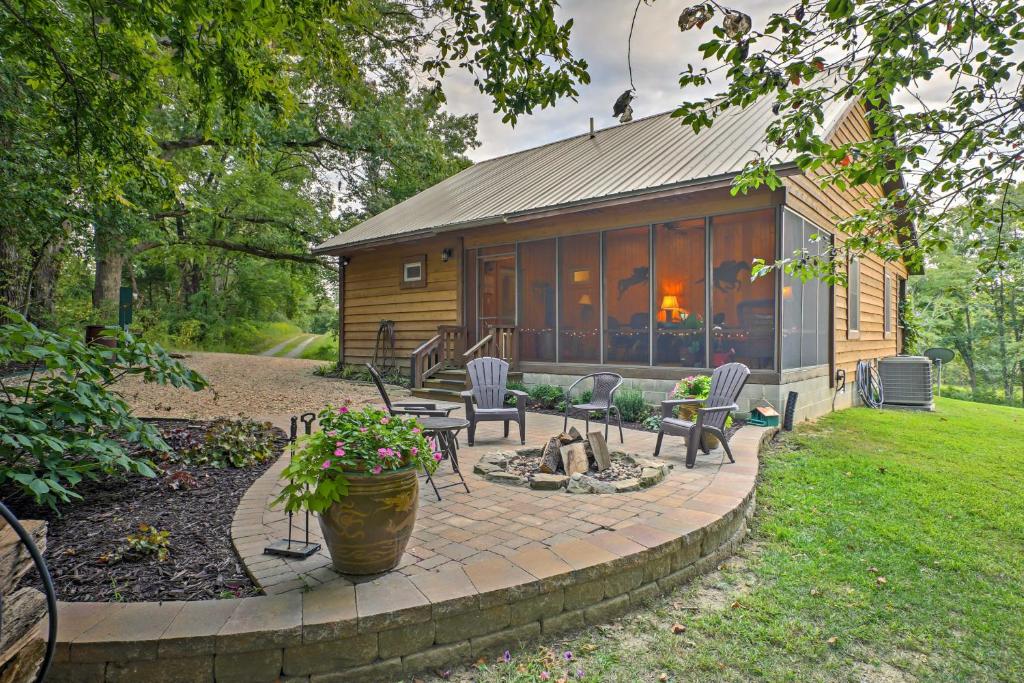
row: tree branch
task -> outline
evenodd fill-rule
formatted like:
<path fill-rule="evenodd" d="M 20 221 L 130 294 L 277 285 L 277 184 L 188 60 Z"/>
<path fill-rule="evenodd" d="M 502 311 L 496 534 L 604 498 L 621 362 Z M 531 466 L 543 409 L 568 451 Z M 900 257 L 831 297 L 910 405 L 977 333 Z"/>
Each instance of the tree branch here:
<path fill-rule="evenodd" d="M 178 246 L 204 246 L 236 252 L 273 260 L 286 260 L 306 264 L 319 266 L 336 272 L 338 268 L 325 258 L 305 253 L 279 252 L 252 245 L 238 243 L 217 239 L 190 239 L 171 242 L 162 242 L 154 241 L 138 243 L 131 251 L 136 254 L 154 249 Z"/>

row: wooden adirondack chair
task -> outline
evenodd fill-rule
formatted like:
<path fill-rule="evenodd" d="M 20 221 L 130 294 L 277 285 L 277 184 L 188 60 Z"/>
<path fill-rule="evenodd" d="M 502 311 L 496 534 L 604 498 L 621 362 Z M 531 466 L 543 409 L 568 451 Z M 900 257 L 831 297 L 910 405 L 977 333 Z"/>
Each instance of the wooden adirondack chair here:
<path fill-rule="evenodd" d="M 687 444 L 686 467 L 691 468 L 695 465 L 698 447 L 706 454 L 710 452 L 705 443 L 704 434 L 711 434 L 720 440 L 731 462 L 735 462 L 725 431 L 725 423 L 729 413 L 738 409 L 737 400 L 750 374 L 749 368 L 741 363 L 729 363 L 714 369 L 708 397 L 704 399 L 671 399 L 662 401 L 662 423 L 658 436 L 654 457 L 659 455 L 664 434 L 684 436 Z M 703 404 L 698 410 L 696 420 L 691 422 L 674 417 L 674 410 L 677 406 Z"/>
<path fill-rule="evenodd" d="M 466 366 L 472 389 L 460 392 L 465 404 L 466 418 L 469 422 L 468 433 L 468 442 L 471 447 L 474 443 L 477 423 L 485 421 L 500 421 L 504 423 L 504 437 L 509 437 L 509 421 L 518 422 L 521 442 L 525 445 L 527 392 L 507 389 L 508 362 L 491 356 L 471 360 Z M 510 407 L 505 405 L 505 396 L 510 393 L 516 397 L 516 406 Z"/>

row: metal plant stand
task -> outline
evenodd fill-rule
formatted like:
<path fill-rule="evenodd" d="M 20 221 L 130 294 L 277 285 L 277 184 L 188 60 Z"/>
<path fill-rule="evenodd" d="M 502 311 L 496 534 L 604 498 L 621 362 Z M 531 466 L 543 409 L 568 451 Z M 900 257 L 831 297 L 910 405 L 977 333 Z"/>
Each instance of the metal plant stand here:
<path fill-rule="evenodd" d="M 321 543 L 311 543 L 309 537 L 309 512 L 305 511 L 304 536 L 304 541 L 293 540 L 294 516 L 292 512 L 288 512 L 288 534 L 286 539 L 281 539 L 273 542 L 264 548 L 264 554 L 303 559 L 310 557 L 321 549 Z M 311 435 L 316 416 L 313 412 L 291 417 L 289 439 L 290 457 L 294 457 L 298 433 L 298 422 L 303 422 L 305 436 Z"/>

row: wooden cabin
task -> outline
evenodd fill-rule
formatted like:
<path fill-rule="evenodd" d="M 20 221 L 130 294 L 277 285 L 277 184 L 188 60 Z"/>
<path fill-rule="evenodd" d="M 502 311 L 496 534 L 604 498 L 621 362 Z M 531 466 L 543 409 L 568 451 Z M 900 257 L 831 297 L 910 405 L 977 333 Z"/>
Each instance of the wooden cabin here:
<path fill-rule="evenodd" d="M 852 403 L 855 363 L 896 354 L 902 346 L 898 313 L 908 269 L 871 256 L 850 262 L 847 288 L 775 274 L 752 280 L 751 265 L 758 257 L 770 262 L 804 248 L 814 253 L 845 236 L 835 229 L 837 221 L 884 195 L 883 187 L 867 185 L 843 191 L 824 189 L 789 160 L 777 165 L 784 186 L 731 196 L 731 180 L 764 145 L 761 137 L 773 103 L 766 100 L 741 111 L 731 110 L 698 136 L 665 113 L 478 163 L 321 244 L 316 252 L 339 257 L 340 363 L 363 363 L 373 359 L 382 320 L 393 321 L 397 361 L 419 394 L 450 399 L 463 386 L 465 361 L 486 354 L 506 358 L 526 384 L 569 384 L 581 375 L 602 369 L 617 371 L 656 404 L 683 376 L 704 373 L 725 362 L 740 361 L 753 369 L 741 409 L 765 399 L 781 411 L 789 391 L 799 391 L 797 418 L 812 417 Z M 867 139 L 871 134 L 861 102 L 831 103 L 823 125 L 828 139 L 840 143 Z M 834 397 L 839 369 L 851 379 L 845 393 Z"/>

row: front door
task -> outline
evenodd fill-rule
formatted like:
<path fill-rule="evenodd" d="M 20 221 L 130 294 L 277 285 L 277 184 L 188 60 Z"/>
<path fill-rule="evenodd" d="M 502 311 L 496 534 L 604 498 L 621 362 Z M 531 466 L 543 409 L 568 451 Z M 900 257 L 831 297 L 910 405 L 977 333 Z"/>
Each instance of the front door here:
<path fill-rule="evenodd" d="M 511 246 L 503 253 L 493 253 L 499 250 L 494 248 L 482 250 L 477 260 L 477 305 L 478 309 L 476 339 L 481 339 L 487 334 L 487 330 L 493 326 L 514 326 L 516 319 L 516 271 L 515 254 Z"/>

